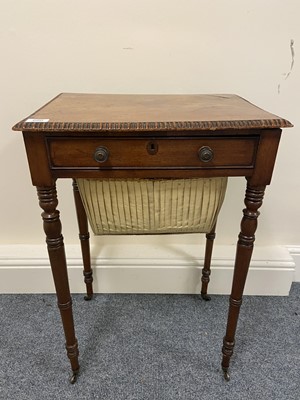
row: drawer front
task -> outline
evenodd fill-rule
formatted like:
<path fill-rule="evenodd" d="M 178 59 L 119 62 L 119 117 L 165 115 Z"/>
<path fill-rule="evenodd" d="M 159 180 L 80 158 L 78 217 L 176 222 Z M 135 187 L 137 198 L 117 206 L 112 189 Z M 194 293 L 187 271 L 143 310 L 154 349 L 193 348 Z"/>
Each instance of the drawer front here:
<path fill-rule="evenodd" d="M 58 138 L 48 137 L 47 142 L 50 164 L 53 169 L 60 168 L 119 169 L 135 168 L 139 169 L 158 168 L 183 168 L 200 169 L 205 168 L 252 167 L 258 142 L 257 137 L 237 138 L 169 138 L 165 139 L 137 138 L 128 139 L 118 138 L 111 139 L 93 138 Z"/>

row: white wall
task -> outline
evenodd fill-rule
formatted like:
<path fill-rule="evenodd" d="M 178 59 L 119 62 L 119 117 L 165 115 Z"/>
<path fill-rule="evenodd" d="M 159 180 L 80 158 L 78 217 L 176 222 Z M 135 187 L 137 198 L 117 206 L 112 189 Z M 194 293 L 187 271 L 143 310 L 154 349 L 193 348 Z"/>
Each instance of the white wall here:
<path fill-rule="evenodd" d="M 0 2 L 0 55 L 1 87 L 0 124 L 1 131 L 0 166 L 2 180 L 0 245 L 39 244 L 44 242 L 35 191 L 31 184 L 21 134 L 11 132 L 11 126 L 60 92 L 139 93 L 236 93 L 258 105 L 293 122 L 295 127 L 284 131 L 272 184 L 266 194 L 257 235 L 257 244 L 261 246 L 292 246 L 296 254 L 300 241 L 300 179 L 299 134 L 300 74 L 298 58 L 300 39 L 300 0 L 273 1 L 209 0 L 92 0 L 88 1 L 70 0 L 11 0 Z M 219 223 L 218 244 L 229 245 L 235 243 L 240 221 L 245 180 L 237 178 L 231 180 Z M 70 183 L 65 181 L 58 184 L 66 243 L 77 243 L 77 231 Z M 184 237 L 136 238 L 132 240 L 141 245 L 154 244 L 161 246 L 192 241 L 196 244 L 200 238 L 188 235 Z M 292 60 L 290 42 L 294 39 L 295 63 L 288 78 Z"/>

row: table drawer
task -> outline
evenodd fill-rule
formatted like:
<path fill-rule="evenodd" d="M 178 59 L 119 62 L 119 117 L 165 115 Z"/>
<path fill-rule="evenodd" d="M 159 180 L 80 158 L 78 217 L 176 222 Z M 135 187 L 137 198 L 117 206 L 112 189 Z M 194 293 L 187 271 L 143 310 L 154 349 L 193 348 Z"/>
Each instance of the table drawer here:
<path fill-rule="evenodd" d="M 253 166 L 258 141 L 257 137 L 237 138 L 182 138 L 178 137 L 162 139 L 150 138 L 115 138 L 111 139 L 101 138 L 72 138 L 68 139 L 48 137 L 47 142 L 50 163 L 52 168 L 95 168 L 108 169 L 115 168 L 119 169 L 128 168 L 196 168 L 249 167 Z"/>

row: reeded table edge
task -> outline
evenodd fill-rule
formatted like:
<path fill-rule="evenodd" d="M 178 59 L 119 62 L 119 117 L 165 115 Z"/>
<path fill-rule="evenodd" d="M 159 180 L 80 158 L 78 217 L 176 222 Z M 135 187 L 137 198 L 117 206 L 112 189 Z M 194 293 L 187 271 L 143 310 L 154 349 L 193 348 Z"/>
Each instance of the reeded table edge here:
<path fill-rule="evenodd" d="M 186 131 L 191 130 L 209 130 L 246 129 L 288 128 L 286 127 L 294 127 L 289 121 L 280 118 L 276 119 L 243 120 L 221 121 L 190 121 L 156 122 L 70 122 L 25 122 L 27 118 L 13 126 L 13 131 L 26 131 L 47 132 L 51 131 L 60 132 L 68 132 L 72 131 L 81 132 L 104 132 L 111 131 L 115 132 L 138 131 L 171 131 L 182 130 Z"/>

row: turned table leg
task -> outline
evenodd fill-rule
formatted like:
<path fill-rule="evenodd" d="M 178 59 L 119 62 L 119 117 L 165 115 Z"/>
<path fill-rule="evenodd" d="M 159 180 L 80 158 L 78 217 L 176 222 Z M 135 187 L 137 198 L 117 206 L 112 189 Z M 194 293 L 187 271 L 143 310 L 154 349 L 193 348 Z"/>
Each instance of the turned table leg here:
<path fill-rule="evenodd" d="M 93 274 L 91 266 L 90 251 L 89 239 L 90 237 L 88 230 L 88 222 L 85 210 L 81 198 L 76 180 L 74 178 L 73 183 L 73 189 L 76 211 L 78 223 L 79 231 L 79 235 L 81 246 L 84 270 L 83 273 L 84 277 L 84 281 L 86 285 L 87 295 L 83 298 L 86 300 L 91 300 L 93 296 L 93 288 L 92 284 L 93 280 Z"/>
<path fill-rule="evenodd" d="M 205 251 L 204 266 L 202 270 L 202 274 L 201 281 L 202 281 L 201 294 L 202 299 L 206 300 L 207 301 L 211 300 L 211 297 L 207 294 L 207 290 L 208 284 L 210 280 L 211 268 L 210 270 L 211 265 L 211 261 L 213 246 L 214 241 L 216 234 L 215 235 L 216 223 L 208 234 L 206 234 L 206 244 Z"/>
<path fill-rule="evenodd" d="M 235 334 L 239 315 L 240 307 L 242 303 L 242 297 L 248 271 L 254 244 L 255 237 L 255 233 L 257 226 L 257 219 L 259 215 L 258 209 L 262 204 L 264 194 L 265 186 L 256 187 L 252 187 L 248 184 L 246 189 L 245 202 L 246 207 L 243 211 L 243 217 L 241 223 L 241 231 L 239 235 L 237 246 L 232 289 L 230 301 L 226 334 L 224 338 L 222 352 L 223 354 L 222 367 L 226 381 L 230 379 L 228 372 L 230 360 L 232 355 L 235 342 Z"/>
<path fill-rule="evenodd" d="M 48 187 L 37 187 L 39 202 L 40 206 L 44 211 L 42 214 L 44 229 L 46 236 L 46 240 L 51 267 L 57 296 L 58 304 L 62 320 L 66 341 L 66 348 L 68 357 L 70 361 L 73 374 L 71 379 L 71 383 L 75 382 L 79 372 L 78 353 L 78 346 L 75 334 L 72 307 L 72 300 L 70 294 L 65 253 L 64 248 L 63 237 L 61 231 L 61 224 L 58 210 L 56 208 L 58 204 L 56 189 L 55 185 Z"/>

